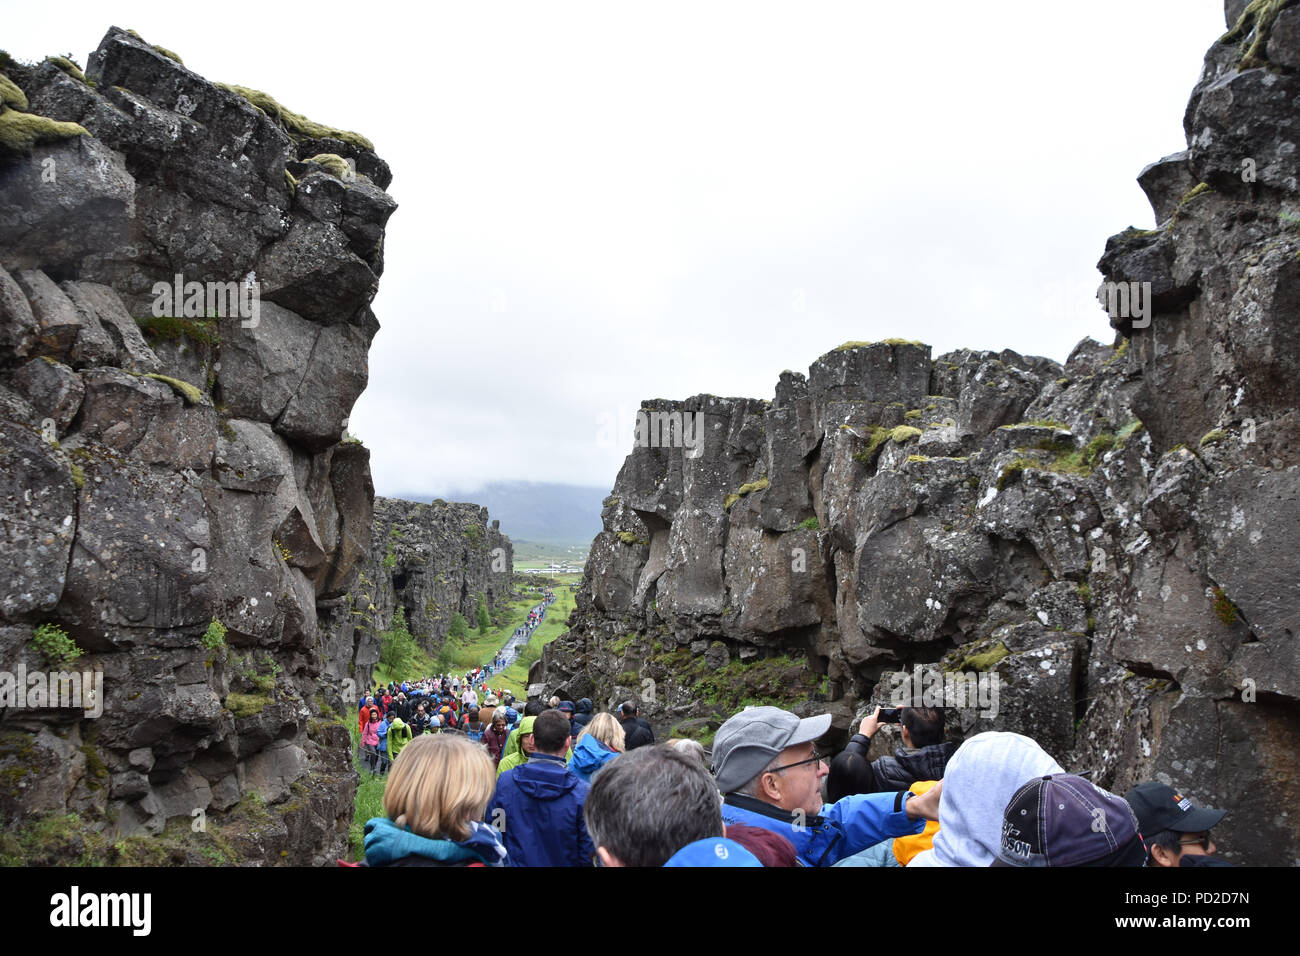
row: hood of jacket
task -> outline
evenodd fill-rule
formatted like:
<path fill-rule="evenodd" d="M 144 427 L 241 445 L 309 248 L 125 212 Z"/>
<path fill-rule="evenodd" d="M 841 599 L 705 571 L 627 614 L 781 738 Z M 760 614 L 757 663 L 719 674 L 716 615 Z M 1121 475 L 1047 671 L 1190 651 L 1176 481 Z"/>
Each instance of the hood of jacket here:
<path fill-rule="evenodd" d="M 589 714 L 593 713 L 594 707 L 592 700 L 589 698 L 583 697 L 578 703 L 576 707 L 576 714 Z"/>
<path fill-rule="evenodd" d="M 511 734 L 507 740 L 503 754 L 504 758 L 520 752 L 520 741 L 524 735 L 532 734 L 535 717 L 525 717 Z"/>
<path fill-rule="evenodd" d="M 583 783 L 580 778 L 565 766 L 563 759 L 548 755 L 535 755 L 526 762 L 519 765 L 513 770 L 513 778 L 516 785 L 521 792 L 534 800 L 545 801 L 557 800 L 566 797 Z"/>
<path fill-rule="evenodd" d="M 506 861 L 506 852 L 495 829 L 479 821 L 471 821 L 471 832 L 466 840 L 458 842 L 443 838 L 428 838 L 399 827 L 388 818 L 376 817 L 366 822 L 364 829 L 364 842 L 366 863 L 371 866 L 388 865 L 407 856 L 418 856 L 449 863 L 464 861 L 479 862 L 492 866 L 503 866 Z"/>
<path fill-rule="evenodd" d="M 618 755 L 617 751 L 610 749 L 590 733 L 584 733 L 572 750 L 571 767 L 585 778 L 589 778 L 606 763 Z"/>
<path fill-rule="evenodd" d="M 957 744 L 952 742 L 942 742 L 917 749 L 897 748 L 893 757 L 907 778 L 902 787 L 908 786 L 914 781 L 940 780 L 944 777 L 947 764 L 957 749 Z"/>
<path fill-rule="evenodd" d="M 971 738 L 961 745 L 947 764 L 939 812 L 939 830 L 934 838 L 929 865 L 986 867 L 996 858 L 1000 848 L 1003 814 L 1007 804 L 1022 785 L 1037 776 L 1065 772 L 1032 738 L 1009 732 L 985 732 Z"/>

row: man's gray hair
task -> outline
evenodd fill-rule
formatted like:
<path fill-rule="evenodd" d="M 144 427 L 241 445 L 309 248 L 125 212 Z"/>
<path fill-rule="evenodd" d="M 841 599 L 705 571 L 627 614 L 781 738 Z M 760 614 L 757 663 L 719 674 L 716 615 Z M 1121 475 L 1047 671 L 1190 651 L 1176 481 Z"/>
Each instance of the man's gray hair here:
<path fill-rule="evenodd" d="M 721 798 L 712 778 L 699 761 L 661 745 L 641 747 L 615 758 L 595 774 L 584 805 L 585 822 L 594 846 L 602 847 L 625 866 L 660 867 L 683 847 L 695 841 L 724 835 L 721 813 Z"/>

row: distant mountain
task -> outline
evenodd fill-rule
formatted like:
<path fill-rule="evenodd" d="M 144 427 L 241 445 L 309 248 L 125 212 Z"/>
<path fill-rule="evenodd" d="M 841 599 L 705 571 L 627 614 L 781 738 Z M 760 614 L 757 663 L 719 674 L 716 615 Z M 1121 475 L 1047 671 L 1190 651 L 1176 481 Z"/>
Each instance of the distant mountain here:
<path fill-rule="evenodd" d="M 515 542 L 525 541 L 568 546 L 580 545 L 585 548 L 602 529 L 600 514 L 608 489 L 556 483 L 504 481 L 489 483 L 474 490 L 448 489 L 432 493 L 402 493 L 396 496 L 409 500 L 429 502 L 436 498 L 452 501 L 469 501 L 487 507 L 491 519 L 500 519 L 500 530 Z"/>

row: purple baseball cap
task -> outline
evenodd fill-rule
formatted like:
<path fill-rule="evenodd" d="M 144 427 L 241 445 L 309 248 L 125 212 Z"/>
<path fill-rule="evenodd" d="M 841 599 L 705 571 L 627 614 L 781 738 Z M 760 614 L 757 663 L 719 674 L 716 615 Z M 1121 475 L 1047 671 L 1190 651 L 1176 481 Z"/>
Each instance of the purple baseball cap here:
<path fill-rule="evenodd" d="M 1005 808 L 1000 850 L 993 866 L 1039 867 L 1080 866 L 1094 867 L 1141 866 L 1145 863 L 1146 852 L 1139 835 L 1136 817 L 1126 801 L 1083 778 L 1072 774 L 1055 774 L 1035 778 L 1018 789 Z"/>

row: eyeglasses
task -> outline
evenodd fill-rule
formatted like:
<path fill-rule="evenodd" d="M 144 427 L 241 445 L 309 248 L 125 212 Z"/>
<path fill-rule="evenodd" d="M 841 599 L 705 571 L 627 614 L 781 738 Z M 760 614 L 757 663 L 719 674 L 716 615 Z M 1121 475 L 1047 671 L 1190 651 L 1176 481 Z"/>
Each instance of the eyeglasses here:
<path fill-rule="evenodd" d="M 812 756 L 803 760 L 769 769 L 764 772 L 773 773 L 790 769 L 810 763 L 816 764 L 827 758 L 828 755 L 823 754 L 814 749 Z"/>
<path fill-rule="evenodd" d="M 1179 841 L 1179 846 L 1199 846 L 1208 853 L 1211 840 L 1209 831 L 1206 831 L 1201 837 L 1185 838 Z"/>

